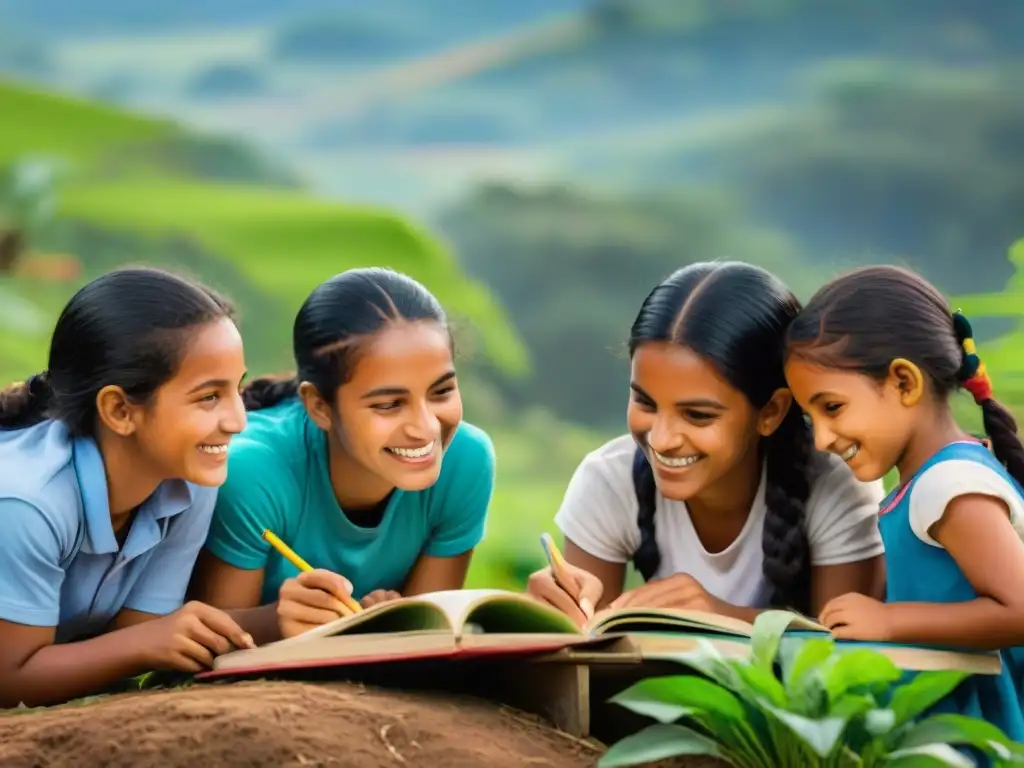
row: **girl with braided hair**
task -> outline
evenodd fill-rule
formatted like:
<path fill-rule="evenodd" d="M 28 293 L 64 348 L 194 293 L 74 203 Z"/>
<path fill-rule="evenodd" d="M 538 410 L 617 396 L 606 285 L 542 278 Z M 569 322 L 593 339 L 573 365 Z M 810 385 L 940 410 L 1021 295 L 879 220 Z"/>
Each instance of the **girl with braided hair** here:
<path fill-rule="evenodd" d="M 531 575 L 528 592 L 583 622 L 595 608 L 635 606 L 702 609 L 751 620 L 763 609 L 777 605 L 815 614 L 830 599 L 851 591 L 880 596 L 884 577 L 875 510 L 884 493 L 881 483 L 860 483 L 838 457 L 814 452 L 810 430 L 787 390 L 782 366 L 785 329 L 801 308 L 795 296 L 773 275 L 748 263 L 696 263 L 674 273 L 648 294 L 633 325 L 630 338 L 631 392 L 627 415 L 630 434 L 616 438 L 587 456 L 572 478 L 555 521 L 565 536 L 565 557 L 571 566 L 569 584 L 556 585 L 549 568 Z M 647 583 L 623 594 L 626 565 L 631 560 Z"/>
<path fill-rule="evenodd" d="M 887 585 L 885 603 L 860 593 L 840 596 L 823 607 L 820 620 L 840 638 L 940 645 L 1002 651 L 1003 670 L 1000 676 L 976 676 L 964 682 L 941 707 L 980 717 L 1001 727 L 1013 740 L 1024 738 L 1020 691 L 1024 638 L 1024 453 L 1012 415 L 993 398 L 992 384 L 976 351 L 969 322 L 958 312 L 951 313 L 942 295 L 919 276 L 894 266 L 862 268 L 839 278 L 819 291 L 789 328 L 785 371 L 794 396 L 812 419 L 817 447 L 840 457 L 862 481 L 874 481 L 896 468 L 900 483 L 880 505 L 879 525 L 886 552 Z M 968 391 L 980 407 L 991 450 L 957 425 L 950 407 L 950 395 L 959 388 Z"/>

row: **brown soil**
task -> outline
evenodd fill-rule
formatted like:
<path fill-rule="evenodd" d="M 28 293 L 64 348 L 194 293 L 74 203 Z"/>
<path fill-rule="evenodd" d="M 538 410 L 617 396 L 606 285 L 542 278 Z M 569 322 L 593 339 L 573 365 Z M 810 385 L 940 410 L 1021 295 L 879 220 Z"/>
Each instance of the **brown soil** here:
<path fill-rule="evenodd" d="M 529 716 L 487 702 L 451 695 L 388 691 L 344 683 L 319 684 L 257 681 L 110 696 L 91 703 L 0 716 L 0 764 L 5 768 L 39 768 L 120 767 L 203 768 L 207 766 L 324 766 L 362 768 L 415 766 L 508 768 L 528 766 L 571 768 L 595 765 L 602 750 L 593 743 L 580 741 L 544 725 Z"/>

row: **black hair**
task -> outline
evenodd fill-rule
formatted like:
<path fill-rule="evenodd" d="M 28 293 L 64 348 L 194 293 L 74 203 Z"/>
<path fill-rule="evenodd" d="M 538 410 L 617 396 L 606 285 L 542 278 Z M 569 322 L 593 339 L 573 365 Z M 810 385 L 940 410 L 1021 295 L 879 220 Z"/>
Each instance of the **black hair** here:
<path fill-rule="evenodd" d="M 937 397 L 944 399 L 960 387 L 971 388 L 979 363 L 977 356 L 965 349 L 964 343 L 972 337 L 971 327 L 963 316 L 952 312 L 940 291 L 914 272 L 896 266 L 872 266 L 851 271 L 833 280 L 814 295 L 788 332 L 787 353 L 827 367 L 853 370 L 881 381 L 888 376 L 893 359 L 903 358 L 915 364 L 927 379 Z M 1012 414 L 992 396 L 990 386 L 974 396 L 982 410 L 984 428 L 996 456 L 1018 482 L 1024 483 L 1024 452 Z"/>
<path fill-rule="evenodd" d="M 687 347 L 704 359 L 757 410 L 766 405 L 777 390 L 785 387 L 783 356 L 786 328 L 800 310 L 799 300 L 776 277 L 761 268 L 740 262 L 702 262 L 678 270 L 649 292 L 631 328 L 629 348 L 631 357 L 640 345 L 649 342 L 670 342 Z M 791 406 L 778 429 L 763 442 L 766 466 L 765 502 L 767 509 L 763 531 L 764 575 L 773 591 L 771 604 L 809 611 L 810 558 L 804 523 L 804 512 L 810 485 L 808 477 L 813 439 L 799 409 Z M 653 471 L 643 451 L 638 450 L 633 463 L 634 486 L 639 505 L 638 522 L 642 540 L 632 560 L 644 579 L 651 579 L 661 563 L 655 535 L 656 492 Z"/>
<path fill-rule="evenodd" d="M 321 397 L 332 403 L 335 391 L 350 379 L 362 342 L 389 324 L 397 322 L 434 321 L 447 328 L 446 315 L 436 298 L 420 283 L 408 276 L 390 269 L 373 267 L 348 270 L 333 277 L 316 287 L 300 308 L 293 325 L 293 352 L 297 369 L 296 376 L 281 378 L 259 378 L 247 385 L 242 393 L 246 409 L 252 411 L 270 407 L 297 394 L 299 383 L 306 380 L 314 385 Z"/>
<path fill-rule="evenodd" d="M 231 303 L 208 288 L 171 273 L 152 268 L 136 267 L 115 270 L 89 282 L 72 296 L 58 318 L 51 338 L 47 370 L 0 391 L 0 430 L 24 428 L 51 418 L 63 422 L 73 436 L 93 436 L 97 425 L 97 395 L 103 387 L 119 385 L 133 402 L 144 403 L 177 372 L 192 329 L 221 318 L 233 318 Z"/>

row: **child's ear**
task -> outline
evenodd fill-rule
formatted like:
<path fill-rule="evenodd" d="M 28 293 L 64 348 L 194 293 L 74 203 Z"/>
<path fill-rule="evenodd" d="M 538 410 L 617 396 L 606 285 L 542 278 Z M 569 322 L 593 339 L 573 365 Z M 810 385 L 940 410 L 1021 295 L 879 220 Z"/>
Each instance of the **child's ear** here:
<path fill-rule="evenodd" d="M 792 406 L 793 400 L 791 392 L 788 388 L 778 388 L 773 394 L 770 401 L 759 411 L 757 427 L 759 434 L 763 437 L 768 437 L 776 431 Z"/>
<path fill-rule="evenodd" d="M 323 431 L 330 432 L 332 427 L 331 406 L 320 394 L 316 387 L 310 382 L 304 381 L 299 384 L 298 393 L 311 420 Z"/>
<path fill-rule="evenodd" d="M 910 361 L 903 358 L 896 358 L 891 363 L 889 368 L 888 383 L 896 388 L 899 393 L 901 403 L 905 406 L 910 407 L 916 405 L 924 393 L 924 377 L 919 367 Z"/>
<path fill-rule="evenodd" d="M 97 414 L 102 424 L 108 429 L 119 436 L 127 437 L 134 433 L 136 428 L 136 416 L 138 412 L 138 406 L 132 403 L 122 388 L 115 385 L 109 385 L 102 388 L 98 393 L 96 399 Z"/>

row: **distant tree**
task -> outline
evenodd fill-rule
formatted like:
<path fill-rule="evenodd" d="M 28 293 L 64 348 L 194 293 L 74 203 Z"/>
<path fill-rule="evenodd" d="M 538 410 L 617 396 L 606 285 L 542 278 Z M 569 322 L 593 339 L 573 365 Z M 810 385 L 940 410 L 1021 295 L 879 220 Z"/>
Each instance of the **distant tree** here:
<path fill-rule="evenodd" d="M 621 428 L 628 382 L 628 364 L 624 345 L 633 319 L 645 295 L 669 273 L 696 260 L 737 259 L 757 263 L 779 274 L 806 297 L 821 275 L 777 236 L 743 225 L 728 200 L 704 194 L 602 196 L 580 189 L 559 187 L 524 189 L 497 185 L 483 187 L 444 216 L 440 224 L 468 273 L 485 281 L 503 302 L 530 351 L 534 373 L 527 382 L 498 381 L 499 386 L 512 405 L 542 404 L 564 419 L 603 428 Z"/>

